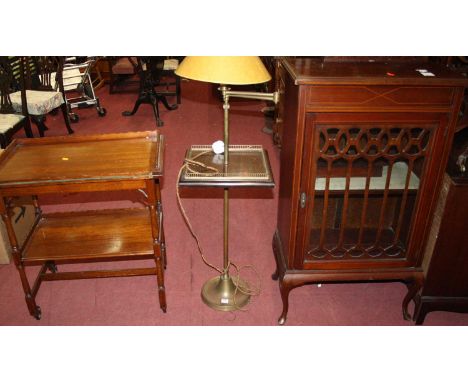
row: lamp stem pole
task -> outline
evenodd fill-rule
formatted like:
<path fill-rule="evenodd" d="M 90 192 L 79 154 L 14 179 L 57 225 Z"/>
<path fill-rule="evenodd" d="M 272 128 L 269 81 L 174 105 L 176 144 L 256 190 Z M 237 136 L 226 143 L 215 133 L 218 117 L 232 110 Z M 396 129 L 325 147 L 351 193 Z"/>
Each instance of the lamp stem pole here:
<path fill-rule="evenodd" d="M 220 277 L 228 278 L 229 276 L 228 272 L 229 262 L 229 189 L 224 187 L 224 205 L 223 228 L 223 275 Z M 224 102 L 223 106 L 224 114 L 224 171 L 226 174 L 228 170 L 229 156 L 229 107 L 230 109 L 229 100 L 229 95 L 227 95 L 228 86 L 221 85 L 220 89 L 222 93 Z"/>
<path fill-rule="evenodd" d="M 225 187 L 224 192 L 224 233 L 223 244 L 224 248 L 223 255 L 224 253 L 223 260 L 223 276 L 228 276 L 229 258 L 229 189 Z"/>
<path fill-rule="evenodd" d="M 226 172 L 227 168 L 229 160 L 229 107 L 230 109 L 229 100 L 229 96 L 227 93 L 228 89 L 226 85 L 221 85 L 220 89 L 222 93 L 223 97 L 224 105 L 223 103 L 224 117 L 224 164 L 225 170 Z"/>
<path fill-rule="evenodd" d="M 204 302 L 209 306 L 215 309 L 223 311 L 231 311 L 239 309 L 247 304 L 250 300 L 250 293 L 246 292 L 248 285 L 245 281 L 238 279 L 235 281 L 229 276 L 229 265 L 230 267 L 229 255 L 229 187 L 224 187 L 223 232 L 223 249 L 224 253 L 223 260 L 223 269 L 222 274 L 206 282 L 203 287 L 201 295 Z M 232 91 L 225 85 L 221 85 L 219 89 L 221 91 L 223 99 L 224 121 L 224 173 L 228 175 L 229 153 L 229 97 L 235 97 L 257 99 L 277 102 L 279 93 L 259 93 Z M 241 290 L 240 286 L 246 289 Z"/>

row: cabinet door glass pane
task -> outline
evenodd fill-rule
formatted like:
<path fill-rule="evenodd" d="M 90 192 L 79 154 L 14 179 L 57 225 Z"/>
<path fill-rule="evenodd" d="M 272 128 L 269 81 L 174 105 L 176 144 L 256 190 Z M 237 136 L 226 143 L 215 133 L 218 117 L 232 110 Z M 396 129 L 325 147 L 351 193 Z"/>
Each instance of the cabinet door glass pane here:
<path fill-rule="evenodd" d="M 342 123 L 338 124 L 318 124 L 314 126 L 315 142 L 312 158 L 316 176 L 312 193 L 312 210 L 309 216 L 309 226 L 308 245 L 305 260 L 340 260 L 405 258 L 412 218 L 415 209 L 419 188 L 430 146 L 431 137 L 436 125 L 418 124 L 351 124 Z"/>

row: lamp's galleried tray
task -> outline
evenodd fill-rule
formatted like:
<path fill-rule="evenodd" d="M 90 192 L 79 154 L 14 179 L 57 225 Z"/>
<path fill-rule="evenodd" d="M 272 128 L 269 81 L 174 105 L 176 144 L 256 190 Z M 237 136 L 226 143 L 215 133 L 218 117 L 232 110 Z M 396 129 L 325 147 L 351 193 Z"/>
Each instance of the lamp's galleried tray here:
<path fill-rule="evenodd" d="M 261 145 L 229 145 L 229 162 L 226 170 L 224 167 L 224 154 L 215 154 L 212 149 L 211 145 L 194 145 L 187 151 L 185 159 L 187 164 L 181 174 L 179 181 L 179 186 L 201 186 L 224 187 L 242 186 L 263 187 L 274 187 L 274 182 L 267 152 Z"/>

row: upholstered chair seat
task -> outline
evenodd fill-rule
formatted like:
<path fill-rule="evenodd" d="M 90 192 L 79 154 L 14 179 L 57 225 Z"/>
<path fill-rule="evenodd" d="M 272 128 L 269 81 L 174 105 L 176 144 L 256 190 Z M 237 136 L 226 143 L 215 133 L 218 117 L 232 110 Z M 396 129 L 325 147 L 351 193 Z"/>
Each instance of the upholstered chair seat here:
<path fill-rule="evenodd" d="M 64 102 L 63 96 L 61 92 L 51 91 L 46 91 L 26 90 L 27 106 L 28 111 L 30 115 L 39 116 L 47 114 L 53 110 L 61 106 Z M 16 91 L 18 92 L 11 93 L 10 96 L 13 108 L 18 112 L 22 111 L 21 110 L 21 91 Z"/>
<path fill-rule="evenodd" d="M 23 115 L 13 114 L 0 114 L 0 133 L 5 133 L 11 129 L 12 129 L 25 118 Z"/>

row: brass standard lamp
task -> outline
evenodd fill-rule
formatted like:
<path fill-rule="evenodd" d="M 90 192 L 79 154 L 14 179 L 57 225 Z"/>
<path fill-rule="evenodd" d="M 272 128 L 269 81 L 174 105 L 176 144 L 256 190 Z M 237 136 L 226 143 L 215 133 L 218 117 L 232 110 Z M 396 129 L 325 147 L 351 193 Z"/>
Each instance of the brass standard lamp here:
<path fill-rule="evenodd" d="M 251 56 L 189 56 L 182 61 L 175 73 L 184 78 L 219 84 L 223 98 L 224 120 L 224 143 L 223 174 L 204 185 L 214 185 L 218 184 L 224 186 L 224 221 L 223 227 L 224 251 L 223 273 L 205 283 L 202 290 L 202 298 L 205 303 L 212 308 L 224 311 L 230 311 L 238 309 L 246 305 L 250 299 L 250 295 L 244 292 L 244 288 L 239 288 L 235 286 L 246 286 L 245 282 L 236 278 L 236 284 L 229 274 L 229 253 L 228 249 L 229 215 L 229 183 L 224 176 L 231 173 L 230 168 L 235 167 L 234 158 L 231 164 L 230 153 L 234 148 L 229 145 L 229 97 L 246 98 L 278 102 L 278 93 L 268 93 L 244 91 L 232 91 L 226 85 L 244 85 L 264 83 L 272 79 L 259 57 Z M 255 187 L 255 181 L 241 174 L 231 178 L 240 185 L 244 184 Z M 264 160 L 266 170 L 271 176 L 268 163 Z M 270 175 L 270 187 L 274 184 Z"/>

